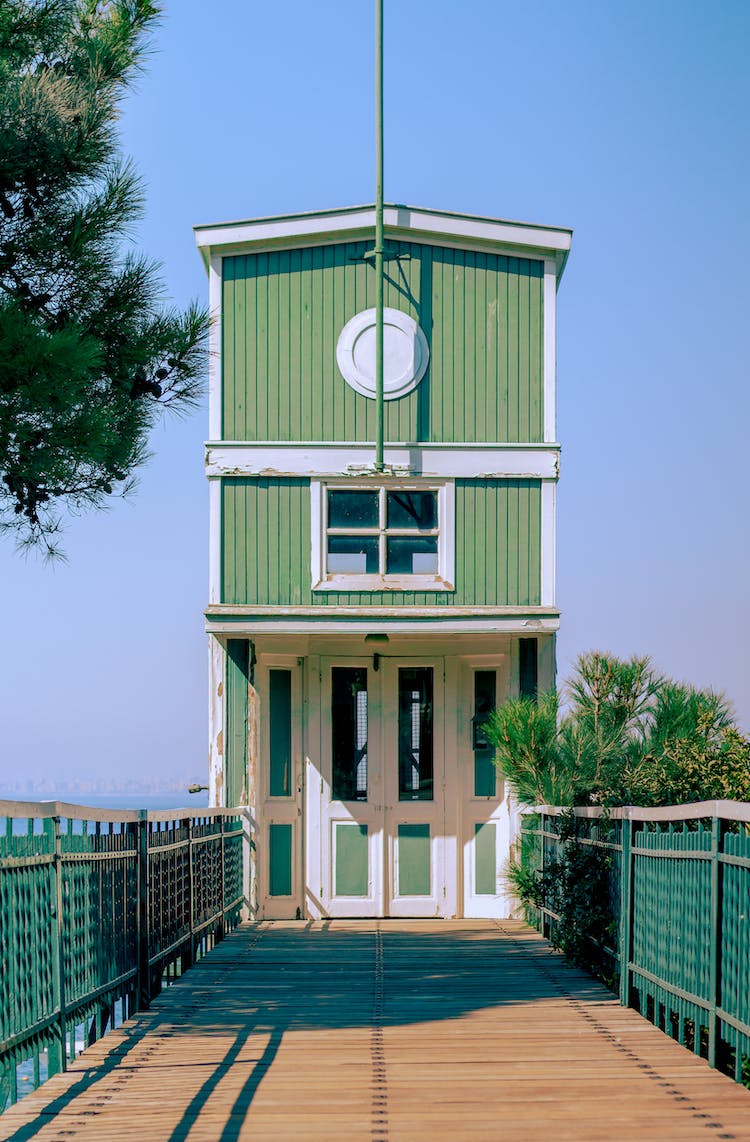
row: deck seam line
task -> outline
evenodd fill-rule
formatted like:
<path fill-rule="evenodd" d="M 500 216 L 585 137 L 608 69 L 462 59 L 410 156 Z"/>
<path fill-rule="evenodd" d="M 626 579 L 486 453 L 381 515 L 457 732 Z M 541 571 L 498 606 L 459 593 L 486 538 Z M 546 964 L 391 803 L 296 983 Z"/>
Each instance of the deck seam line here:
<path fill-rule="evenodd" d="M 588 1011 L 584 1009 L 583 1003 L 574 997 L 555 976 L 548 966 L 539 962 L 535 958 L 531 960 L 532 966 L 554 987 L 560 997 L 565 1000 L 572 1010 L 593 1028 L 650 1079 L 658 1084 L 676 1104 L 691 1103 L 691 1099 L 672 1082 L 668 1081 L 650 1063 L 644 1062 L 641 1055 L 620 1042 L 604 1024 Z M 699 1124 L 712 1131 L 721 1130 L 726 1132 L 711 1136 L 727 1140 L 736 1139 L 736 1135 L 726 1131 L 726 1127 L 712 1115 L 702 1112 L 695 1105 L 677 1105 L 678 1109 L 690 1114 L 692 1118 L 700 1120 Z M 511 932 L 503 926 L 499 920 L 492 919 L 498 930 L 516 946 L 522 950 L 521 941 Z M 686 1050 L 683 1045 L 665 1035 L 667 1039 Z M 641 1018 L 640 1012 L 635 1012 L 633 1008 L 625 1007 Z M 644 1019 L 649 1025 L 661 1030 L 656 1025 Z M 701 1121 L 708 1118 L 712 1121 Z"/>

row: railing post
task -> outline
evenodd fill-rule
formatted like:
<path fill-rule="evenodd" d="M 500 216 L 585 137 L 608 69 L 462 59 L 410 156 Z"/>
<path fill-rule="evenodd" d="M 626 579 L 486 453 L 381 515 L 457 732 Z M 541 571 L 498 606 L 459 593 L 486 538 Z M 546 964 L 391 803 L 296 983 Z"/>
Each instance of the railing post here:
<path fill-rule="evenodd" d="M 243 903 L 241 911 L 241 920 L 247 921 L 253 918 L 251 895 L 252 887 L 252 848 L 253 842 L 251 832 L 251 819 L 248 807 L 241 811 L 242 829 L 242 885 Z"/>
<path fill-rule="evenodd" d="M 721 997 L 721 949 L 722 927 L 722 881 L 719 857 L 722 834 L 722 823 L 718 817 L 713 817 L 711 829 L 710 900 L 710 948 L 709 971 L 708 1060 L 710 1066 L 715 1067 L 717 1062 L 718 1030 L 719 1022 L 717 1012 Z"/>
<path fill-rule="evenodd" d="M 137 840 L 138 896 L 138 955 L 137 1002 L 139 1010 L 147 1010 L 151 1000 L 151 984 L 149 959 L 150 949 L 149 910 L 148 830 L 148 810 L 141 810 L 139 815 Z"/>
<path fill-rule="evenodd" d="M 620 884 L 618 948 L 619 958 L 619 996 L 622 1006 L 630 1006 L 630 970 L 629 965 L 632 955 L 633 900 L 632 871 L 632 822 L 629 816 L 624 816 L 621 825 Z"/>
<path fill-rule="evenodd" d="M 546 826 L 546 814 L 542 810 L 540 821 L 540 864 L 539 868 L 540 880 L 540 884 L 543 884 L 543 880 L 545 869 Z M 545 910 L 545 899 L 542 895 L 542 906 L 540 910 L 540 928 L 541 934 L 545 937 L 549 937 L 549 922 Z"/>
<path fill-rule="evenodd" d="M 192 966 L 196 957 L 195 934 L 195 887 L 193 861 L 193 818 L 188 818 L 184 821 L 187 826 L 187 842 L 188 883 L 189 903 L 189 921 L 190 935 L 187 967 Z"/>
<path fill-rule="evenodd" d="M 52 952 L 53 992 L 53 1001 L 58 1010 L 57 1042 L 50 1043 L 48 1050 L 48 1072 L 50 1076 L 67 1070 L 66 1033 L 65 979 L 63 932 L 62 845 L 61 838 L 60 817 L 56 815 L 53 819 L 54 843 L 52 870 L 54 909 L 54 922 L 52 928 L 53 947 Z"/>
<path fill-rule="evenodd" d="M 226 868 L 225 849 L 226 845 L 225 818 L 222 814 L 220 818 L 221 858 L 221 915 L 219 923 L 219 939 L 223 939 L 225 934 L 226 882 Z"/>

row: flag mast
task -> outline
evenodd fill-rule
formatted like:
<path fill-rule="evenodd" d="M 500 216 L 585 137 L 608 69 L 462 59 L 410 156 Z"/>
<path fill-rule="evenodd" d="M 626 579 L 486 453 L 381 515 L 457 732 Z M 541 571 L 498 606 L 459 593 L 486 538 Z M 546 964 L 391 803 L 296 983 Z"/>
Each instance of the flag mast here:
<path fill-rule="evenodd" d="M 375 471 L 383 471 L 384 467 L 384 279 L 383 188 L 383 0 L 376 0 L 376 182 L 376 209 L 374 250 L 376 278 L 376 438 Z"/>

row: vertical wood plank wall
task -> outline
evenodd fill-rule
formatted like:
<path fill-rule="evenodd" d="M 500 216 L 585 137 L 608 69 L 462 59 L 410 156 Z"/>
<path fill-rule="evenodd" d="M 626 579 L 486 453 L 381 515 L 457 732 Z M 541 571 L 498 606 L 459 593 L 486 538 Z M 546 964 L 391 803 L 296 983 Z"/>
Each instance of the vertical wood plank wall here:
<path fill-rule="evenodd" d="M 231 639 L 227 641 L 226 658 L 226 685 L 227 689 L 226 718 L 226 773 L 225 802 L 228 807 L 247 803 L 248 715 L 248 697 L 249 645 L 247 639 Z"/>
<path fill-rule="evenodd" d="M 236 477 L 222 480 L 222 602 L 232 604 L 350 606 L 380 605 L 403 606 L 539 605 L 540 595 L 541 485 L 539 480 L 457 480 L 455 513 L 456 535 L 456 590 L 452 592 L 312 592 L 311 587 L 310 546 L 310 484 L 304 478 L 254 479 Z"/>
<path fill-rule="evenodd" d="M 385 304 L 410 314 L 422 326 L 430 346 L 430 367 L 414 393 L 386 405 L 385 439 L 396 442 L 540 442 L 543 438 L 542 381 L 543 335 L 543 265 L 541 261 L 389 240 L 388 249 L 400 255 L 386 264 Z M 372 441 L 375 437 L 375 403 L 351 390 L 337 370 L 335 355 L 337 338 L 345 323 L 358 312 L 375 305 L 375 278 L 372 264 L 363 260 L 368 242 L 348 243 L 225 258 L 223 288 L 223 438 L 228 440 L 331 441 Z"/>

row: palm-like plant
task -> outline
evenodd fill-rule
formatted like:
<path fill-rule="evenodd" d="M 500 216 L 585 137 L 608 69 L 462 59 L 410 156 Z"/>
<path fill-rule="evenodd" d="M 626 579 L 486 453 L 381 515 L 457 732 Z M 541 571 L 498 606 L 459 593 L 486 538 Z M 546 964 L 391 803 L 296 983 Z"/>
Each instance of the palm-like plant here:
<path fill-rule="evenodd" d="M 734 733 L 732 749 L 728 751 L 733 775 L 727 776 L 727 758 L 721 770 L 721 796 L 741 795 L 750 785 L 750 745 L 732 729 L 732 712 L 724 696 L 674 682 L 657 673 L 648 658 L 638 656 L 626 661 L 596 651 L 579 657 L 573 676 L 563 690 L 564 707 L 554 692 L 540 695 L 537 703 L 529 699 L 511 699 L 493 713 L 487 730 L 496 749 L 496 763 L 515 788 L 521 801 L 527 804 L 662 803 L 669 790 L 673 798 L 680 789 L 697 787 L 694 776 L 687 782 L 679 776 L 680 758 L 694 770 L 696 753 L 709 759 L 725 748 L 728 733 Z"/>

